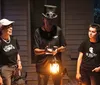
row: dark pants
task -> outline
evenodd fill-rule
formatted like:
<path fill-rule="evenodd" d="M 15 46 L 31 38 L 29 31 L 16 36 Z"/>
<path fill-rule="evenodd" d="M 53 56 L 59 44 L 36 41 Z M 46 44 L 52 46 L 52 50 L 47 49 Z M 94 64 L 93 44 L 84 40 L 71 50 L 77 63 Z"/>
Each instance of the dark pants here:
<path fill-rule="evenodd" d="M 100 72 L 93 72 L 90 70 L 82 69 L 81 67 L 81 78 L 83 85 L 100 85 Z"/>
<path fill-rule="evenodd" d="M 42 74 L 38 74 L 38 85 L 47 85 L 48 84 L 49 76 L 51 75 Z M 59 74 L 55 75 L 52 75 L 51 74 L 54 85 L 61 85 L 61 75 Z"/>

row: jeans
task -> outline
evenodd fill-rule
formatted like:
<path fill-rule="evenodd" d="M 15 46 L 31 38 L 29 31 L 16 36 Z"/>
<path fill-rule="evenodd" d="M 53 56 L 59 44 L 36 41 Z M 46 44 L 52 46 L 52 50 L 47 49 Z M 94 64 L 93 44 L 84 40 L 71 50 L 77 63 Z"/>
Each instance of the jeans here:
<path fill-rule="evenodd" d="M 4 65 L 6 66 L 2 66 L 1 69 L 1 73 L 4 80 L 3 84 L 4 82 L 4 85 L 11 85 L 11 78 L 13 74 L 14 70 L 15 72 L 16 67 L 13 65 L 14 66 L 10 66 Z"/>
<path fill-rule="evenodd" d="M 51 75 L 43 74 L 38 74 L 38 85 L 47 85 L 48 84 L 49 76 Z M 62 77 L 61 74 L 56 74 L 58 75 L 52 75 L 52 78 L 54 85 L 61 85 L 61 81 Z"/>

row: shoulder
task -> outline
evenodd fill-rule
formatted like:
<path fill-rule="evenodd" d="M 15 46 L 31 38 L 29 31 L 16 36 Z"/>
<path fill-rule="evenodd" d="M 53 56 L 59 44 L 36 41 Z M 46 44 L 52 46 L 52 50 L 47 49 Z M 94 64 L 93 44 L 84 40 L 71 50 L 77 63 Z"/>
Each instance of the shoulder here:
<path fill-rule="evenodd" d="M 85 46 L 83 45 L 89 45 L 90 42 L 89 39 L 86 39 L 82 41 L 81 44 L 81 45 Z"/>
<path fill-rule="evenodd" d="M 37 29 L 36 27 L 35 32 L 39 32 L 41 29 L 41 27 L 38 28 Z"/>
<path fill-rule="evenodd" d="M 83 42 L 83 43 L 88 44 L 90 43 L 89 39 L 85 39 Z"/>
<path fill-rule="evenodd" d="M 35 34 L 36 34 L 40 33 L 41 29 L 41 26 L 40 28 L 36 28 L 35 30 Z"/>
<path fill-rule="evenodd" d="M 36 28 L 35 32 L 34 33 L 34 37 L 35 39 L 40 37 L 41 35 L 42 34 L 43 34 L 41 30 L 41 28 Z"/>
<path fill-rule="evenodd" d="M 58 33 L 56 34 L 61 34 L 62 30 L 59 26 L 54 25 L 53 27 L 53 31 L 56 32 Z"/>
<path fill-rule="evenodd" d="M 59 31 L 63 30 L 58 26 L 54 25 L 54 29 L 55 28 Z"/>
<path fill-rule="evenodd" d="M 12 35 L 9 37 L 13 40 L 17 40 L 18 39 L 14 36 Z"/>

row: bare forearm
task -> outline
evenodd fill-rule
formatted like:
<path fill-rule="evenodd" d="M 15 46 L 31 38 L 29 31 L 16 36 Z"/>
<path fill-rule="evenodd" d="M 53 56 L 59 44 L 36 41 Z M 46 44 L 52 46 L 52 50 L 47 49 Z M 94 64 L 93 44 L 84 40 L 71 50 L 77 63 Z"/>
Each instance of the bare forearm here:
<path fill-rule="evenodd" d="M 36 48 L 34 51 L 34 52 L 36 55 L 40 55 L 45 54 L 45 49 L 40 49 Z"/>
<path fill-rule="evenodd" d="M 21 70 L 22 68 L 21 59 L 19 54 L 17 54 L 17 61 L 18 69 Z"/>
<path fill-rule="evenodd" d="M 78 58 L 77 65 L 77 72 L 75 73 L 80 74 L 80 68 L 82 60 L 83 53 L 80 53 Z"/>
<path fill-rule="evenodd" d="M 66 47 L 62 46 L 57 49 L 58 52 L 62 52 L 65 51 Z"/>
<path fill-rule="evenodd" d="M 21 64 L 21 59 L 19 54 L 17 54 L 17 63 L 18 65 Z"/>
<path fill-rule="evenodd" d="M 17 61 L 20 60 L 21 60 L 19 53 L 18 55 L 17 53 Z"/>
<path fill-rule="evenodd" d="M 77 74 L 81 72 L 80 71 L 81 61 L 78 60 L 77 65 Z"/>

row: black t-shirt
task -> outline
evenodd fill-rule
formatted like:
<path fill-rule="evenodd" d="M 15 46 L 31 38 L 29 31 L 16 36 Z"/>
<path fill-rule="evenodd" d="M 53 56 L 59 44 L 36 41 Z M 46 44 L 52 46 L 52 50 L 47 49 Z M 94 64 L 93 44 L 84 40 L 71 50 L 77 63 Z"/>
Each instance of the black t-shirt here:
<path fill-rule="evenodd" d="M 10 42 L 9 43 L 5 42 L 1 37 L 0 40 L 0 65 L 12 65 L 17 64 L 17 56 L 19 48 L 19 45 L 16 38 L 14 36 L 10 36 Z"/>
<path fill-rule="evenodd" d="M 41 49 L 45 49 L 47 45 L 48 47 L 53 49 L 55 45 L 56 46 L 58 47 L 62 46 L 66 46 L 66 43 L 64 37 L 62 33 L 62 30 L 58 27 L 54 26 L 53 25 L 52 30 L 53 31 L 49 32 L 44 31 L 40 28 L 36 29 L 34 37 L 34 42 L 35 40 L 34 45 L 34 49 L 37 48 Z M 43 55 L 38 55 L 37 58 L 36 66 L 37 70 L 37 72 L 43 72 L 41 73 L 46 72 L 46 69 L 47 65 L 52 57 L 53 56 Z M 61 53 L 58 53 L 56 56 L 57 60 L 61 63 Z"/>
<path fill-rule="evenodd" d="M 81 67 L 85 69 L 90 70 L 94 69 L 96 67 L 100 66 L 100 42 L 93 43 L 88 40 L 84 40 L 86 41 L 82 42 L 79 48 L 79 52 L 82 52 L 83 54 Z"/>

